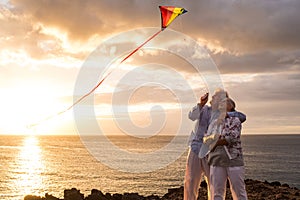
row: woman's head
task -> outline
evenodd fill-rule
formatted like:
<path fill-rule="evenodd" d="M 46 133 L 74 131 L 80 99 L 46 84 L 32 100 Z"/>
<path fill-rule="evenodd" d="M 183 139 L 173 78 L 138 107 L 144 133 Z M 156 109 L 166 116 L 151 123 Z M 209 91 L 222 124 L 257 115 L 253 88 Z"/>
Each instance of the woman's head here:
<path fill-rule="evenodd" d="M 228 98 L 228 93 L 225 91 L 221 89 L 218 89 L 218 91 L 217 89 L 212 97 L 212 101 L 211 99 L 210 103 L 213 110 L 217 110 L 219 106 L 220 102 L 221 102 L 227 98 Z"/>

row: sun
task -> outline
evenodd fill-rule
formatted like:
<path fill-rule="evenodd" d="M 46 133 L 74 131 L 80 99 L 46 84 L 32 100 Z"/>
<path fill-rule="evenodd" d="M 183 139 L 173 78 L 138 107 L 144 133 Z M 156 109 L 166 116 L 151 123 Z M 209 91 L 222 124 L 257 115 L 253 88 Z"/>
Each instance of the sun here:
<path fill-rule="evenodd" d="M 70 114 L 67 113 L 63 116 L 55 116 L 57 112 L 61 111 L 66 105 L 66 103 L 61 101 L 59 94 L 55 93 L 54 88 L 41 86 L 37 85 L 27 85 L 25 84 L 21 86 L 17 86 L 10 88 L 1 91 L 2 95 L 0 107 L 1 112 L 0 119 L 2 123 L 0 126 L 1 133 L 6 133 L 19 135 L 20 134 L 48 134 L 55 133 L 59 128 L 63 126 L 67 119 L 70 119 Z M 32 128 L 31 124 L 38 124 Z"/>

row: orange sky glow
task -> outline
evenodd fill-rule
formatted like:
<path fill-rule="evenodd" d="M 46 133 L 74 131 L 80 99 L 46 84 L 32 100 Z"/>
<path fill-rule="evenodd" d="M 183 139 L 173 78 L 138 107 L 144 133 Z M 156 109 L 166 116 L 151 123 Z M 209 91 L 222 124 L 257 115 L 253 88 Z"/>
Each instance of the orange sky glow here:
<path fill-rule="evenodd" d="M 107 1 L 85 2 L 59 2 L 27 0 L 0 0 L 0 95 L 0 135 L 34 134 L 39 135 L 50 134 L 61 135 L 77 134 L 73 110 L 45 121 L 42 120 L 69 107 L 77 97 L 74 93 L 75 85 L 82 66 L 92 52 L 105 40 L 117 34 L 138 28 L 155 27 L 160 28 L 160 17 L 158 6 L 162 3 L 153 1 L 137 2 L 132 5 L 118 4 Z M 243 125 L 243 134 L 300 134 L 300 103 L 300 52 L 299 29 L 292 30 L 283 27 L 300 27 L 299 20 L 289 18 L 288 11 L 276 12 L 280 10 L 280 2 L 274 3 L 272 10 L 268 10 L 266 5 L 249 7 L 248 2 L 237 2 L 224 4 L 221 11 L 218 5 L 208 6 L 213 10 L 209 12 L 202 8 L 210 2 L 171 2 L 187 9 L 188 13 L 175 20 L 169 28 L 188 36 L 199 42 L 206 50 L 218 68 L 225 89 L 236 102 L 238 110 L 247 115 L 247 120 Z M 120 128 L 118 122 L 133 123 L 137 128 L 152 126 L 144 134 L 152 135 L 159 134 L 174 134 L 178 129 L 178 123 L 184 127 L 180 134 L 190 134 L 193 124 L 187 117 L 188 111 L 197 103 L 191 94 L 187 94 L 185 86 L 181 85 L 172 74 L 172 69 L 182 75 L 195 93 L 197 99 L 208 90 L 205 81 L 189 65 L 179 58 L 175 58 L 165 52 L 148 49 L 141 49 L 117 70 L 113 74 L 104 84 L 95 91 L 93 105 L 82 106 L 94 106 L 95 117 L 82 114 L 82 118 L 96 117 L 105 134 L 132 134 L 135 129 L 130 127 Z M 125 94 L 131 88 L 136 88 L 128 100 L 126 104 L 113 104 L 114 94 Z M 161 80 L 174 83 L 175 92 L 168 90 L 162 85 L 151 83 L 151 80 Z M 138 74 L 124 82 L 119 81 L 133 71 Z M 152 84 L 138 85 L 140 79 L 146 79 Z M 146 34 L 134 39 L 143 42 L 149 36 Z M 185 97 L 184 102 L 178 102 L 177 93 Z M 42 122 L 33 128 L 28 128 L 29 124 Z M 124 107 L 128 108 L 129 116 L 123 113 Z M 155 41 L 162 41 L 164 32 Z M 118 45 L 130 45 L 122 41 Z M 179 45 L 174 37 L 174 44 Z M 121 113 L 114 114 L 113 110 Z M 292 11 L 296 15 L 300 14 Z"/>

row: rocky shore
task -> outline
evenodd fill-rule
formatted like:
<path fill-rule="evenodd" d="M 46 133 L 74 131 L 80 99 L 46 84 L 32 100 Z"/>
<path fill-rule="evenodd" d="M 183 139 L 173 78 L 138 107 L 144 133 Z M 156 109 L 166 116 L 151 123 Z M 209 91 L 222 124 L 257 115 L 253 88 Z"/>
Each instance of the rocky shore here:
<path fill-rule="evenodd" d="M 108 193 L 104 194 L 99 190 L 93 189 L 89 195 L 85 197 L 80 191 L 74 188 L 64 190 L 64 199 L 60 199 L 53 196 L 47 193 L 46 192 L 45 197 L 42 197 L 30 195 L 25 196 L 24 200 L 183 200 L 183 187 L 176 188 L 170 189 L 165 195 L 161 197 L 154 195 L 146 196 L 142 196 L 137 193 L 112 194 Z M 248 195 L 248 200 L 300 200 L 300 189 L 292 187 L 286 184 L 282 184 L 279 182 L 271 182 L 263 181 L 265 182 L 249 179 L 245 180 L 246 184 L 246 188 Z M 203 200 L 207 199 L 206 183 L 202 181 L 201 186 L 199 192 L 199 196 L 198 200 Z M 232 199 L 230 193 L 229 184 L 227 184 L 227 191 L 226 200 Z"/>

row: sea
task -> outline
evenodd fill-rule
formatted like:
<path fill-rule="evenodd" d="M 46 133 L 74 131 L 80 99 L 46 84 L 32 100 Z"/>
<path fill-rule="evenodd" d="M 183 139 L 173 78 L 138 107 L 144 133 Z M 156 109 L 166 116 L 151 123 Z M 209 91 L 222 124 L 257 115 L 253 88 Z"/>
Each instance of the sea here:
<path fill-rule="evenodd" d="M 107 155 L 93 154 L 95 149 L 89 148 L 80 136 L 8 136 L 0 135 L 0 200 L 20 200 L 29 194 L 43 196 L 47 193 L 63 199 L 63 189 L 77 188 L 87 196 L 92 189 L 98 189 L 105 193 L 114 193 L 137 192 L 143 195 L 163 195 L 171 188 L 176 188 L 183 185 L 188 148 L 184 149 L 176 149 L 176 144 L 171 147 L 174 149 L 162 149 L 173 141 L 173 136 L 157 136 L 149 138 L 134 138 L 129 136 L 90 136 L 88 141 L 101 142 L 104 137 L 115 146 L 134 154 L 120 154 L 116 153 Z M 245 178 L 271 182 L 276 181 L 287 184 L 292 187 L 300 188 L 300 135 L 242 135 L 242 142 L 245 164 Z M 143 164 L 136 161 L 132 158 L 126 158 L 126 155 L 138 155 L 137 159 L 142 158 L 138 156 L 148 157 L 151 153 L 150 160 Z M 105 145 L 101 146 L 102 152 L 110 152 L 109 146 Z M 180 151 L 176 159 L 170 155 Z M 186 137 L 182 137 L 182 141 L 186 142 Z M 117 160 L 113 158 L 118 156 L 122 158 Z M 162 161 L 168 159 L 168 164 Z M 159 152 L 153 154 L 150 152 Z"/>

